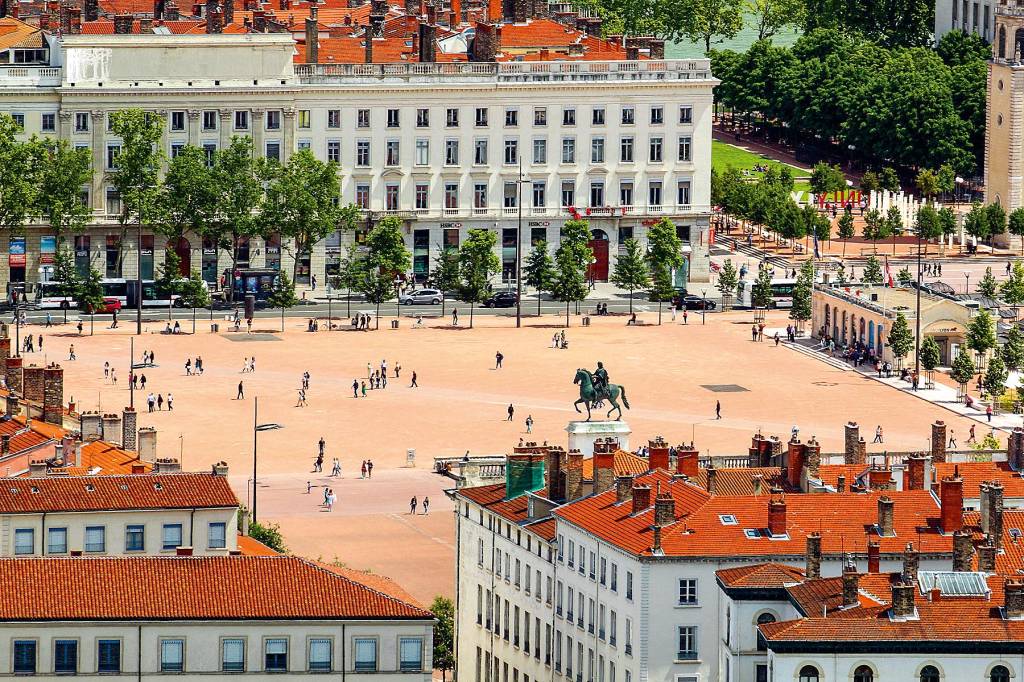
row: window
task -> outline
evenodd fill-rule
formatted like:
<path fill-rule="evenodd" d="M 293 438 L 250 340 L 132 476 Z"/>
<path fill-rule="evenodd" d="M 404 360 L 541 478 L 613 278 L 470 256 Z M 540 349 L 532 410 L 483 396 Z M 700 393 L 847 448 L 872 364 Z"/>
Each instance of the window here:
<path fill-rule="evenodd" d="M 678 579 L 678 605 L 695 605 L 698 603 L 697 598 L 697 579 Z"/>
<path fill-rule="evenodd" d="M 664 123 L 664 111 L 663 107 L 659 106 L 655 106 L 650 108 L 650 123 L 653 125 L 660 125 Z"/>
<path fill-rule="evenodd" d="M 680 180 L 677 184 L 677 204 L 681 206 L 689 205 L 691 196 L 691 180 Z"/>
<path fill-rule="evenodd" d="M 873 682 L 874 678 L 874 672 L 869 666 L 861 665 L 855 669 L 853 677 L 853 682 Z"/>
<path fill-rule="evenodd" d="M 546 184 L 542 181 L 534 181 L 532 184 L 532 195 L 533 207 L 544 207 L 546 203 Z"/>
<path fill-rule="evenodd" d="M 84 548 L 86 552 L 105 552 L 105 527 L 101 526 L 87 526 L 85 529 L 85 541 Z"/>
<path fill-rule="evenodd" d="M 940 682 L 941 676 L 938 669 L 935 666 L 927 665 L 922 668 L 919 676 L 920 682 Z"/>
<path fill-rule="evenodd" d="M 226 547 L 226 524 L 223 522 L 211 522 L 208 526 L 208 548 L 221 549 Z"/>
<path fill-rule="evenodd" d="M 547 151 L 546 138 L 535 138 L 533 141 L 533 163 L 540 165 L 547 163 Z"/>
<path fill-rule="evenodd" d="M 478 127 L 488 127 L 488 109 L 486 108 L 479 107 L 475 109 L 475 125 Z"/>
<path fill-rule="evenodd" d="M 1007 667 L 1001 665 L 997 665 L 990 670 L 989 677 L 989 682 L 1010 682 L 1010 673 Z M 817 682 L 817 678 L 813 681 Z"/>
<path fill-rule="evenodd" d="M 678 626 L 678 645 L 677 660 L 697 660 L 697 626 Z"/>
<path fill-rule="evenodd" d="M 107 144 L 106 167 L 108 169 L 117 169 L 117 159 L 121 151 L 121 146 L 118 144 Z"/>
<path fill-rule="evenodd" d="M 385 210 L 392 211 L 398 210 L 399 196 L 399 185 L 395 183 L 387 183 L 385 186 Z"/>
<path fill-rule="evenodd" d="M 423 642 L 422 638 L 403 637 L 399 638 L 400 660 L 400 671 L 405 672 L 422 672 L 423 662 L 422 658 Z"/>
<path fill-rule="evenodd" d="M 567 591 L 567 620 L 572 621 L 574 616 L 575 600 L 574 598 L 575 592 L 574 588 L 568 586 Z"/>
<path fill-rule="evenodd" d="M 341 126 L 341 114 L 340 110 L 334 109 L 332 110 L 328 110 L 327 115 L 327 127 L 333 129 L 339 129 Z"/>
<path fill-rule="evenodd" d="M 297 120 L 296 124 L 299 129 L 309 129 L 311 126 L 311 116 L 309 110 L 299 110 L 296 112 L 297 116 Z"/>
<path fill-rule="evenodd" d="M 185 130 L 185 111 L 172 111 L 170 118 L 170 130 L 174 132 L 180 132 Z"/>
<path fill-rule="evenodd" d="M 338 140 L 331 140 L 327 142 L 327 160 L 330 162 L 340 163 L 341 159 L 341 142 Z"/>
<path fill-rule="evenodd" d="M 89 113 L 75 113 L 75 132 L 89 132 Z"/>
<path fill-rule="evenodd" d="M 487 208 L 487 183 L 474 183 L 474 208 L 481 209 Z"/>
<path fill-rule="evenodd" d="M 355 659 L 354 667 L 356 672 L 375 672 L 377 669 L 377 640 L 370 638 L 356 638 L 354 641 Z"/>
<path fill-rule="evenodd" d="M 357 112 L 357 128 L 370 128 L 370 109 L 358 109 Z"/>
<path fill-rule="evenodd" d="M 633 599 L 633 575 L 631 571 L 626 571 L 626 597 L 629 601 Z"/>
<path fill-rule="evenodd" d="M 222 640 L 221 670 L 225 672 L 244 672 L 245 668 L 245 640 L 240 638 L 227 638 Z"/>
<path fill-rule="evenodd" d="M 266 158 L 281 161 L 281 146 L 279 142 L 275 141 L 270 141 L 266 143 L 265 150 L 265 154 Z"/>
<path fill-rule="evenodd" d="M 648 206 L 661 206 L 662 202 L 662 183 L 659 181 L 649 181 L 649 187 Z"/>
<path fill-rule="evenodd" d="M 425 183 L 417 183 L 415 186 L 415 209 L 424 209 L 428 208 L 428 185 Z M 482 545 L 481 548 L 481 554 L 479 562 L 482 567 L 483 564 L 482 551 Z"/>
<path fill-rule="evenodd" d="M 446 127 L 459 127 L 459 108 L 448 108 L 446 111 Z"/>
<path fill-rule="evenodd" d="M 542 127 L 547 125 L 547 112 L 546 108 L 542 107 L 536 107 L 534 110 L 534 125 L 537 126 Z"/>
<path fill-rule="evenodd" d="M 386 126 L 389 128 L 396 128 L 400 126 L 400 119 L 399 115 L 400 111 L 399 109 L 388 109 L 386 116 Z"/>
<path fill-rule="evenodd" d="M 765 624 L 776 622 L 776 617 L 771 613 L 766 612 L 758 615 L 756 621 L 756 625 L 759 626 Z M 766 651 L 766 644 L 758 635 L 758 629 L 756 626 L 755 629 L 754 635 L 757 642 L 757 651 Z"/>
<path fill-rule="evenodd" d="M 518 126 L 518 109 L 506 109 L 505 114 L 505 127 L 514 127 Z"/>
<path fill-rule="evenodd" d="M 505 140 L 504 145 L 504 164 L 514 164 L 518 163 L 518 145 L 517 140 Z"/>
<path fill-rule="evenodd" d="M 13 644 L 13 672 L 16 674 L 35 674 L 36 670 L 37 650 L 37 642 L 34 640 L 15 640 Z"/>
<path fill-rule="evenodd" d="M 78 672 L 78 641 L 69 639 L 59 639 L 54 641 L 54 672 L 58 674 L 74 674 Z"/>
<path fill-rule="evenodd" d="M 649 141 L 649 162 L 662 162 L 663 158 L 663 139 L 660 137 L 651 137 Z"/>
<path fill-rule="evenodd" d="M 621 123 L 624 125 L 631 125 L 635 123 L 635 111 L 632 106 L 622 107 L 621 114 Z"/>
<path fill-rule="evenodd" d="M 167 550 L 175 549 L 182 545 L 182 524 L 164 524 L 162 530 L 162 549 Z"/>
<path fill-rule="evenodd" d="M 488 156 L 488 139 L 478 139 L 474 141 L 474 164 L 479 165 L 486 165 Z"/>
<path fill-rule="evenodd" d="M 62 527 L 58 528 L 52 528 L 48 529 L 47 554 L 63 554 L 67 552 L 67 528 Z"/>
<path fill-rule="evenodd" d="M 125 551 L 144 551 L 145 547 L 145 529 L 144 525 L 129 525 L 126 527 L 125 540 Z"/>
<path fill-rule="evenodd" d="M 370 186 L 367 184 L 357 184 L 355 192 L 355 204 L 362 209 L 369 209 L 369 200 Z"/>
<path fill-rule="evenodd" d="M 679 110 L 679 123 L 684 124 L 688 124 L 692 123 L 692 107 L 688 106 L 681 106 Z"/>
<path fill-rule="evenodd" d="M 617 641 L 617 613 L 613 610 L 609 610 L 609 643 L 613 646 L 615 646 Z"/>
<path fill-rule="evenodd" d="M 386 140 L 385 166 L 398 166 L 400 162 L 400 151 L 399 140 Z"/>
<path fill-rule="evenodd" d="M 517 182 L 505 182 L 503 188 L 503 208 L 517 208 L 518 194 L 519 188 Z M 516 562 L 517 576 L 515 583 L 518 588 L 519 585 L 518 573 L 519 565 L 519 561 L 518 558 Z"/>
<path fill-rule="evenodd" d="M 202 127 L 204 131 L 213 131 L 217 129 L 217 111 L 202 111 Z"/>
<path fill-rule="evenodd" d="M 184 640 L 180 639 L 165 639 L 160 641 L 160 668 L 161 672 L 183 672 Z"/>
<path fill-rule="evenodd" d="M 423 138 L 418 138 L 415 143 L 415 164 L 419 166 L 424 166 L 429 165 L 429 139 Z"/>
<path fill-rule="evenodd" d="M 267 639 L 264 644 L 264 670 L 268 672 L 285 672 L 288 668 L 288 639 L 280 638 Z"/>
<path fill-rule="evenodd" d="M 571 108 L 567 108 L 563 110 L 563 115 L 562 126 L 576 126 L 576 110 Z"/>
<path fill-rule="evenodd" d="M 633 182 L 624 180 L 625 181 L 620 181 L 620 205 L 625 206 L 633 206 Z"/>
<path fill-rule="evenodd" d="M 620 161 L 624 163 L 631 163 L 634 159 L 634 141 L 632 137 L 622 137 L 620 140 Z"/>
<path fill-rule="evenodd" d="M 768 664 L 755 664 L 755 675 L 754 682 L 769 682 L 768 671 Z"/>
<path fill-rule="evenodd" d="M 678 161 L 687 161 L 687 162 L 691 160 L 691 137 L 687 136 L 683 136 L 678 138 Z"/>
<path fill-rule="evenodd" d="M 445 140 L 445 165 L 458 165 L 459 161 L 459 140 Z"/>
<path fill-rule="evenodd" d="M 600 207 L 604 206 L 604 185 L 603 181 L 592 181 L 590 187 L 590 207 Z"/>
<path fill-rule="evenodd" d="M 605 140 L 601 137 L 596 137 L 591 139 L 591 163 L 604 163 L 605 159 Z"/>
<path fill-rule="evenodd" d="M 610 584 L 610 588 L 612 592 L 617 592 L 618 582 L 618 574 L 617 565 L 613 562 L 611 563 Z M 620 193 L 621 191 L 621 184 L 620 186 Z"/>
<path fill-rule="evenodd" d="M 249 111 L 235 111 L 234 116 L 234 128 L 237 130 L 247 130 L 249 127 Z"/>
<path fill-rule="evenodd" d="M 57 117 L 52 113 L 44 113 L 41 117 L 41 128 L 43 132 L 54 132 L 56 128 L 55 122 Z"/>
<path fill-rule="evenodd" d="M 120 640 L 110 640 L 102 639 L 98 641 L 97 662 L 97 672 L 101 673 L 120 673 L 121 669 L 121 644 Z"/>
<path fill-rule="evenodd" d="M 217 150 L 217 146 L 216 143 L 204 143 L 202 146 L 204 153 L 207 167 L 212 167 L 214 163 L 214 156 Z"/>
<path fill-rule="evenodd" d="M 35 550 L 34 545 L 34 529 L 15 529 L 15 541 L 14 546 L 16 555 L 24 555 L 33 554 Z"/>
<path fill-rule="evenodd" d="M 309 640 L 308 667 L 309 671 L 314 672 L 327 672 L 331 671 L 332 665 L 332 643 L 330 639 L 324 638 L 314 638 Z"/>
<path fill-rule="evenodd" d="M 563 180 L 561 183 L 561 205 L 565 207 L 575 206 L 575 182 L 571 180 Z M 573 566 L 572 555 L 572 545 L 570 540 L 569 566 Z"/>
<path fill-rule="evenodd" d="M 429 109 L 420 108 L 422 109 L 417 109 L 416 118 L 416 127 L 429 127 Z"/>
<path fill-rule="evenodd" d="M 444 208 L 454 210 L 459 208 L 458 185 L 457 183 L 445 183 L 444 194 Z"/>
<path fill-rule="evenodd" d="M 370 164 L 370 141 L 363 139 L 356 142 L 356 166 L 363 167 L 368 167 Z"/>

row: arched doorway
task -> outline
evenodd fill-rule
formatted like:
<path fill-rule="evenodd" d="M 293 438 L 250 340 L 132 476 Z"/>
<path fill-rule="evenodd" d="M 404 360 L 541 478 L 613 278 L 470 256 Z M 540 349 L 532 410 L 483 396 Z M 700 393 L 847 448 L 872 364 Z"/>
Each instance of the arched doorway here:
<path fill-rule="evenodd" d="M 591 239 L 588 244 L 592 251 L 593 255 L 593 260 L 587 270 L 587 280 L 594 281 L 604 282 L 608 280 L 609 272 L 609 241 L 607 233 L 599 229 L 595 229 L 591 231 Z"/>
<path fill-rule="evenodd" d="M 189 241 L 183 237 L 179 237 L 176 241 L 168 244 L 167 248 L 173 250 L 180 260 L 179 273 L 182 277 L 188 277 L 191 271 L 191 246 Z"/>

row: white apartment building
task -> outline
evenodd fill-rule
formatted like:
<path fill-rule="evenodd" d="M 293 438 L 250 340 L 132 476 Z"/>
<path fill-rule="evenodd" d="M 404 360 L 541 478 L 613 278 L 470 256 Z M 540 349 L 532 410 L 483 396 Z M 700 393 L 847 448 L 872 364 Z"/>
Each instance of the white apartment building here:
<path fill-rule="evenodd" d="M 227 482 L 225 467 L 223 474 L 200 473 L 142 474 L 107 476 L 49 476 L 37 478 L 9 478 L 0 480 L 0 556 L 151 555 L 189 554 L 223 556 L 237 551 L 238 501 Z"/>
<path fill-rule="evenodd" d="M 275 675 L 284 680 L 307 679 L 312 674 L 389 682 L 429 682 L 431 676 L 433 616 L 387 579 L 293 557 L 279 556 L 190 557 L 57 557 L 0 559 L 3 605 L 0 609 L 0 670 L 4 675 L 56 680 L 70 675 L 111 676 L 115 679 L 156 680 L 172 675 L 181 680 L 223 680 L 242 675 Z"/>
<path fill-rule="evenodd" d="M 934 36 L 936 43 L 947 33 L 953 30 L 961 30 L 968 33 L 975 33 L 991 44 L 995 39 L 995 17 L 996 7 L 1001 4 L 995 0 L 935 0 L 935 29 Z"/>
<path fill-rule="evenodd" d="M 340 202 L 359 205 L 369 226 L 386 214 L 402 217 L 417 279 L 426 279 L 441 248 L 458 245 L 471 228 L 497 231 L 503 280 L 513 279 L 520 214 L 523 254 L 541 239 L 556 249 L 560 226 L 575 213 L 591 221 L 594 280 L 607 279 L 623 241 L 633 236 L 643 242 L 648 226 L 668 216 L 685 244 L 686 265 L 675 274 L 677 285 L 708 280 L 712 93 L 715 83 L 708 60 L 560 61 L 293 65 L 294 40 L 290 34 L 204 35 L 67 35 L 53 47 L 52 66 L 0 67 L 0 108 L 24 123 L 25 134 L 58 135 L 92 151 L 95 177 L 83 194 L 95 212 L 94 226 L 73 240 L 78 267 L 96 266 L 106 277 L 136 276 L 136 231 L 129 230 L 124 243 L 131 255 L 117 271 L 120 200 L 105 178 L 120 144 L 107 128 L 110 113 L 129 106 L 155 111 L 167 119 L 163 147 L 170 157 L 185 143 L 213 150 L 225 147 L 233 135 L 251 135 L 258 153 L 284 160 L 296 149 L 309 148 L 320 159 L 337 161 L 342 169 Z M 53 257 L 46 226 L 32 226 L 25 236 L 0 244 L 0 280 L 37 280 Z M 198 268 L 206 280 L 215 283 L 232 262 L 228 253 L 192 234 L 176 246 L 186 266 Z M 298 263 L 298 284 L 336 272 L 352 235 L 335 234 L 316 246 L 307 262 Z M 285 240 L 253 238 L 239 250 L 240 268 L 291 268 L 292 248 Z M 143 278 L 152 276 L 164 245 L 145 233 L 141 246 Z"/>

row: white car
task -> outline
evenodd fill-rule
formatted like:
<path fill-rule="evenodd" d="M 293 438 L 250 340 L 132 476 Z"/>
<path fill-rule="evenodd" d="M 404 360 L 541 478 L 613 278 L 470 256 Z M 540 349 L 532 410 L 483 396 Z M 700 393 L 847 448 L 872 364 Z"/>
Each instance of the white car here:
<path fill-rule="evenodd" d="M 421 289 L 403 295 L 399 298 L 402 305 L 425 304 L 437 305 L 441 303 L 444 297 L 442 293 L 436 289 Z"/>

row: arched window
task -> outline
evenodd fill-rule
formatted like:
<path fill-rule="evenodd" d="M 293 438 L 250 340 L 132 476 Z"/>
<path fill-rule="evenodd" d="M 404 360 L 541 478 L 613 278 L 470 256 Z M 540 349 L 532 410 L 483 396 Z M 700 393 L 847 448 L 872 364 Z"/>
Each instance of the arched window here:
<path fill-rule="evenodd" d="M 798 682 L 819 682 L 819 673 L 818 669 L 810 665 L 806 665 L 801 668 L 799 676 Z"/>
<path fill-rule="evenodd" d="M 765 624 L 776 622 L 776 617 L 768 611 L 757 616 L 756 622 L 758 626 Z M 766 643 L 755 633 L 756 638 L 757 636 L 757 650 L 762 651 L 766 651 Z"/>
<path fill-rule="evenodd" d="M 1010 682 L 1010 674 L 1008 668 L 1001 665 L 997 665 L 992 668 L 989 674 L 989 682 Z"/>
<path fill-rule="evenodd" d="M 999 30 L 998 39 L 998 58 L 1006 58 L 1006 31 L 1005 26 L 1001 26 Z"/>
<path fill-rule="evenodd" d="M 919 676 L 920 682 L 940 682 L 941 676 L 937 668 L 931 665 L 928 665 L 922 668 Z"/>
<path fill-rule="evenodd" d="M 862 665 L 855 669 L 853 677 L 853 682 L 874 682 L 874 674 L 872 669 L 866 665 Z"/>

